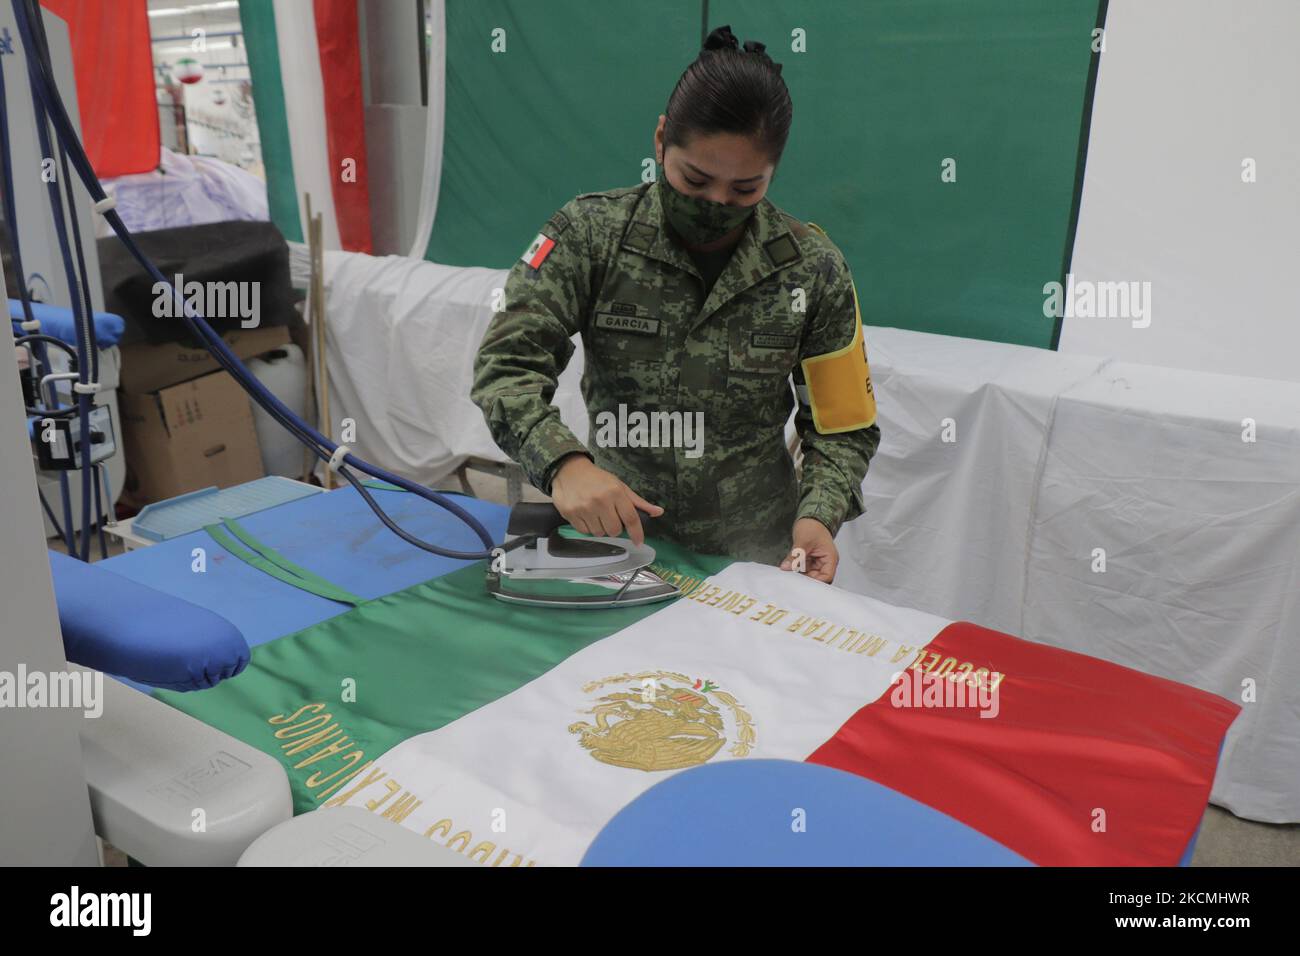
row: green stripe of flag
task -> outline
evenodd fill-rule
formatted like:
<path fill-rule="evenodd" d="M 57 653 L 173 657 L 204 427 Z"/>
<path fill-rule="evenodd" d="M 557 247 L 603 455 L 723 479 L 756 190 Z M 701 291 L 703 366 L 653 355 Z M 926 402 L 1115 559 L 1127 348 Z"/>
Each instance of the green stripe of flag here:
<path fill-rule="evenodd" d="M 286 240 L 302 243 L 304 239 L 300 218 L 280 64 L 273 0 L 240 0 L 240 17 L 252 81 L 252 87 L 268 191 L 268 202 L 271 218 Z"/>

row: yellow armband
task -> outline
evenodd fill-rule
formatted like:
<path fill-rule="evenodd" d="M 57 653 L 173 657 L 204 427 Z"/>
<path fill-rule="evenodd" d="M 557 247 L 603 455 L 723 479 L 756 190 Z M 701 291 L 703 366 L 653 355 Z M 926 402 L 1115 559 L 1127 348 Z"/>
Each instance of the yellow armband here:
<path fill-rule="evenodd" d="M 864 344 L 860 310 L 855 286 L 851 281 L 854 309 L 854 335 L 849 344 L 839 350 L 802 360 L 801 364 L 815 428 L 820 434 L 832 434 L 865 428 L 875 424 L 877 411 Z M 814 224 L 808 223 L 825 237 L 825 231 Z"/>

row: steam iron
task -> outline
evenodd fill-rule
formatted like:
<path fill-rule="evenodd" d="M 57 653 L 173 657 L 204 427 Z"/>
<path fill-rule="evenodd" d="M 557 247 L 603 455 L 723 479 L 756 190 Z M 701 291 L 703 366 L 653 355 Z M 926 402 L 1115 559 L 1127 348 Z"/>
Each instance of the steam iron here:
<path fill-rule="evenodd" d="M 647 545 L 638 546 L 623 537 L 573 537 L 560 534 L 565 521 L 552 503 L 519 503 L 512 508 L 507 524 L 507 543 L 495 552 L 488 565 L 487 590 L 493 597 L 511 603 L 548 607 L 599 608 L 641 605 L 671 599 L 682 592 L 647 568 L 655 559 L 655 550 Z"/>

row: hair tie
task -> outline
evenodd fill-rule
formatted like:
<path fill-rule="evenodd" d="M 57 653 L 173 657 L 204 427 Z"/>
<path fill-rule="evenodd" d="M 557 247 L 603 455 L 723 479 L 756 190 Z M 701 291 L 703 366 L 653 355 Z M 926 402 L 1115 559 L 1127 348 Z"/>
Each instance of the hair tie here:
<path fill-rule="evenodd" d="M 702 48 L 706 50 L 728 49 L 739 50 L 739 42 L 730 29 L 729 25 L 724 25 L 713 30 L 706 39 Z"/>
<path fill-rule="evenodd" d="M 731 30 L 729 24 L 711 30 L 704 43 L 702 49 L 706 51 L 727 50 L 732 50 L 761 56 L 777 74 L 781 73 L 782 65 L 772 61 L 765 51 L 766 47 L 764 43 L 752 40 L 745 40 L 742 46 Z"/>
<path fill-rule="evenodd" d="M 779 76 L 782 71 L 782 64 L 776 63 L 765 53 L 766 48 L 764 44 L 758 41 L 753 41 L 747 40 L 744 44 L 744 52 L 759 55 Z"/>

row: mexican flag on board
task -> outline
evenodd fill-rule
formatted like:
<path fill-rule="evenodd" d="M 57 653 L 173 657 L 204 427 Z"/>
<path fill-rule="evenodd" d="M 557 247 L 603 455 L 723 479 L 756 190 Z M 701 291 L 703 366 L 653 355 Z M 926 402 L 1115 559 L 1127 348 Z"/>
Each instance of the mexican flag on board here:
<path fill-rule="evenodd" d="M 661 543 L 657 570 L 686 593 L 668 604 L 594 611 L 509 606 L 486 595 L 482 563 L 363 604 L 334 618 L 256 648 L 244 674 L 199 694 L 160 693 L 165 700 L 281 759 L 292 784 L 296 812 L 346 805 L 364 806 L 489 865 L 576 865 L 604 824 L 638 795 L 669 775 L 702 764 L 756 757 L 809 761 L 860 774 L 952 816 L 1038 864 L 1176 864 L 1198 826 L 1210 792 L 1221 740 L 1239 708 L 1217 696 L 1095 659 L 887 604 L 770 567 L 701 557 Z M 493 824 L 502 814 L 510 821 L 508 839 Z"/>

